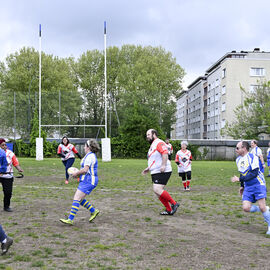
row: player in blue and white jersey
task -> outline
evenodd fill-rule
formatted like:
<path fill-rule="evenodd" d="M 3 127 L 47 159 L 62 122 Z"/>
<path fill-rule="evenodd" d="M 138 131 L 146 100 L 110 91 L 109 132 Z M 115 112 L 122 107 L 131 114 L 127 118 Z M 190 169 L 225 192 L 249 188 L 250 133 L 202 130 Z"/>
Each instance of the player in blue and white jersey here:
<path fill-rule="evenodd" d="M 267 165 L 269 169 L 268 174 L 267 178 L 268 177 L 270 177 L 270 141 L 268 144 L 269 148 L 267 150 Z"/>
<path fill-rule="evenodd" d="M 77 172 L 73 173 L 72 177 L 76 178 L 80 176 L 80 181 L 77 189 L 74 196 L 72 207 L 68 219 L 60 219 L 61 222 L 66 224 L 73 225 L 73 220 L 79 209 L 79 206 L 82 205 L 90 211 L 90 217 L 89 222 L 93 221 L 95 217 L 99 214 L 99 210 L 94 208 L 89 201 L 85 199 L 86 195 L 89 195 L 93 189 L 97 186 L 98 182 L 98 176 L 97 172 L 98 168 L 98 163 L 97 158 L 95 153 L 99 151 L 100 147 L 96 140 L 90 139 L 85 143 L 84 150 L 86 155 L 84 157 L 81 161 L 81 169 Z"/>
<path fill-rule="evenodd" d="M 266 234 L 270 235 L 270 216 L 269 207 L 267 206 L 265 201 L 266 197 L 266 186 L 264 177 L 263 173 L 259 170 L 259 161 L 258 157 L 249 152 L 249 145 L 247 141 L 242 141 L 237 144 L 236 149 L 236 153 L 239 155 L 236 160 L 237 168 L 240 173 L 240 177 L 234 176 L 231 179 L 232 182 L 236 182 L 240 181 L 241 185 L 239 192 L 242 197 L 242 207 L 245 212 L 261 212 L 264 218 L 268 225 L 268 229 Z M 252 204 L 258 201 L 258 206 Z"/>
<path fill-rule="evenodd" d="M 257 147 L 258 143 L 256 140 L 252 140 L 251 143 L 251 151 L 250 151 L 251 153 L 259 158 L 259 169 L 260 169 L 263 174 L 264 172 L 264 170 L 266 166 L 265 165 L 263 156 L 261 148 Z"/>

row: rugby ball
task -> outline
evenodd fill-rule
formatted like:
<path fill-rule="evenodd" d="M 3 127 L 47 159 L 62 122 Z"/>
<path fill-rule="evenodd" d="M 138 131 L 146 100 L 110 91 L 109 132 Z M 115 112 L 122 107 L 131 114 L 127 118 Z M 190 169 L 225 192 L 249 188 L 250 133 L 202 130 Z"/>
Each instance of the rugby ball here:
<path fill-rule="evenodd" d="M 73 175 L 75 173 L 79 171 L 76 167 L 69 167 L 71 168 L 67 168 L 69 169 L 67 170 L 69 175 Z"/>

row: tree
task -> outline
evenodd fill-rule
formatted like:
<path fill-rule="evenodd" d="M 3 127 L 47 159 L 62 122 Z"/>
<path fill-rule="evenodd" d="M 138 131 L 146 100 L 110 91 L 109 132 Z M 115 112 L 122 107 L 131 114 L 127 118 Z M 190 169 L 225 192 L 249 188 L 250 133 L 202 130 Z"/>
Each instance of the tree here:
<path fill-rule="evenodd" d="M 258 139 L 259 135 L 263 133 L 270 133 L 270 81 L 267 82 L 265 82 L 257 87 L 254 92 L 249 93 L 243 89 L 241 89 L 245 95 L 245 99 L 243 105 L 239 105 L 235 110 L 235 116 L 236 120 L 231 124 L 226 124 L 223 132 L 224 132 L 235 139 Z"/>
<path fill-rule="evenodd" d="M 39 82 L 38 78 L 39 64 L 39 53 L 32 48 L 23 48 L 19 51 L 7 56 L 4 62 L 0 63 L 0 88 L 2 99 L 0 106 L 5 109 L 0 111 L 0 115 L 3 120 L 2 122 L 6 127 L 10 127 L 9 133 L 13 125 L 14 113 L 14 105 L 16 105 L 16 128 L 23 138 L 29 138 L 29 132 L 30 122 L 33 117 L 33 113 L 38 107 L 38 100 Z M 62 93 L 61 112 L 62 116 L 61 119 L 63 125 L 69 122 L 73 123 L 80 120 L 80 114 L 82 101 L 80 96 L 74 83 L 74 75 L 70 66 L 71 59 L 63 59 L 42 53 L 42 72 L 41 76 L 42 80 L 42 124 L 58 124 L 59 99 L 58 98 L 60 89 Z M 48 129 L 51 135 L 54 131 L 53 129 Z M 14 94 L 15 92 L 16 104 L 14 104 Z"/>
<path fill-rule="evenodd" d="M 113 140 L 113 144 L 118 148 L 113 150 L 113 152 L 122 157 L 141 158 L 146 156 L 149 145 L 146 139 L 146 131 L 152 128 L 157 130 L 160 138 L 164 139 L 164 135 L 159 127 L 158 118 L 150 112 L 146 110 L 135 101 L 132 107 L 128 108 L 126 112 L 126 116 L 125 120 L 123 124 L 119 129 L 120 135 Z"/>

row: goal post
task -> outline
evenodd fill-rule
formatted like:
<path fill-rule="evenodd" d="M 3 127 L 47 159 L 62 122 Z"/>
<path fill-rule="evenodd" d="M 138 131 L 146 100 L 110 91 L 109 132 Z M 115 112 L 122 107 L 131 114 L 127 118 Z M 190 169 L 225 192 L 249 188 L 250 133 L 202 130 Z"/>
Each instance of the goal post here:
<path fill-rule="evenodd" d="M 110 138 L 103 138 L 101 139 L 102 155 L 102 161 L 105 162 L 110 162 L 111 160 L 111 145 Z"/>
<path fill-rule="evenodd" d="M 43 139 L 42 137 L 40 138 L 36 138 L 36 160 L 43 160 Z"/>

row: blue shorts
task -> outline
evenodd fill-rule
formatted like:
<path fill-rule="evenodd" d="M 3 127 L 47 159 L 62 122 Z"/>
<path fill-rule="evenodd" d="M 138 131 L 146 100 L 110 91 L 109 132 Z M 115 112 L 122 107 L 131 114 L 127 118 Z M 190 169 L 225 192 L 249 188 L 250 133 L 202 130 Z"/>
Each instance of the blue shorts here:
<path fill-rule="evenodd" d="M 88 195 L 89 195 L 94 188 L 96 188 L 97 185 L 92 185 L 91 182 L 83 181 L 79 183 L 78 189 L 84 193 Z"/>
<path fill-rule="evenodd" d="M 266 186 L 262 185 L 256 185 L 249 187 L 245 187 L 244 190 L 243 194 L 242 201 L 249 201 L 253 203 L 255 203 L 257 200 L 262 199 L 267 197 L 266 192 Z"/>

